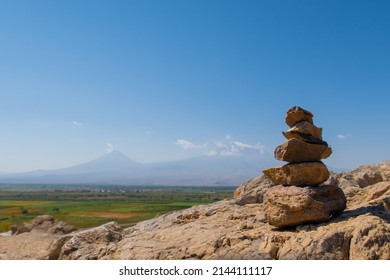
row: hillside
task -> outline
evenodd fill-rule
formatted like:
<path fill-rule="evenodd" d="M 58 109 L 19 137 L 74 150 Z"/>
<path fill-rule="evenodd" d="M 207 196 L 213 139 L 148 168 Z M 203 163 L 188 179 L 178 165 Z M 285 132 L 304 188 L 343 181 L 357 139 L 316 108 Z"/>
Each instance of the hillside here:
<path fill-rule="evenodd" d="M 301 225 L 284 229 L 277 229 L 265 222 L 265 216 L 263 204 L 263 196 L 272 185 L 271 181 L 265 177 L 257 177 L 241 185 L 235 192 L 235 198 L 171 213 L 139 223 L 134 227 L 123 229 L 114 223 L 109 223 L 96 228 L 76 231 L 71 227 L 48 216 L 41 216 L 19 228 L 14 236 L 0 236 L 0 259 L 333 259 L 337 260 L 348 259 L 390 259 L 390 162 L 384 162 L 380 164 L 363 166 L 354 170 L 332 175 L 326 183 L 337 185 L 342 188 L 348 199 L 347 210 L 323 223 Z"/>

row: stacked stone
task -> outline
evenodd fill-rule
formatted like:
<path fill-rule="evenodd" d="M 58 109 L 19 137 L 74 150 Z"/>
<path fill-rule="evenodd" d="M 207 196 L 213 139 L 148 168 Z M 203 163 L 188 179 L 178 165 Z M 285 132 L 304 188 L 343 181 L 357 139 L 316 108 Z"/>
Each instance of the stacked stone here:
<path fill-rule="evenodd" d="M 263 171 L 277 186 L 269 189 L 264 196 L 265 216 L 269 223 L 278 227 L 283 227 L 315 222 L 327 221 L 331 216 L 344 210 L 346 206 L 346 199 L 344 193 L 339 187 L 332 185 L 321 185 L 329 178 L 330 174 L 326 166 L 321 160 L 329 157 L 333 152 L 326 142 L 322 140 L 322 128 L 316 127 L 313 123 L 313 113 L 296 106 L 288 110 L 286 118 L 286 122 L 290 129 L 282 134 L 287 138 L 287 142 L 279 146 L 275 150 L 275 158 L 279 160 L 289 162 L 286 165 L 267 169 Z"/>
<path fill-rule="evenodd" d="M 286 118 L 286 122 L 290 129 L 286 132 L 282 132 L 288 141 L 276 148 L 274 157 L 278 160 L 285 161 L 289 163 L 283 166 L 264 170 L 264 174 L 271 178 L 277 184 L 303 186 L 315 186 L 324 182 L 329 178 L 330 174 L 325 164 L 320 161 L 328 157 L 333 153 L 331 149 L 326 142 L 322 140 L 322 128 L 316 127 L 313 123 L 313 113 L 296 106 L 288 110 Z"/>

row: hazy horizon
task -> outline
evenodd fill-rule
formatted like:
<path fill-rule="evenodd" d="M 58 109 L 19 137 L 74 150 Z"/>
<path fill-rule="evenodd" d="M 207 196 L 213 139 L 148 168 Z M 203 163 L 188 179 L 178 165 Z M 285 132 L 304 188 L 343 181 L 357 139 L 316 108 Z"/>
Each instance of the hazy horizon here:
<path fill-rule="evenodd" d="M 323 128 L 323 137 L 333 149 L 333 155 L 324 163 L 337 168 L 351 168 L 390 159 L 390 148 L 388 144 L 390 116 L 388 109 L 390 98 L 390 22 L 388 1 L 201 1 L 43 1 L 2 1 L 0 12 L 0 99 L 2 143 L 0 150 L 0 171 L 9 173 L 64 168 L 93 160 L 114 150 L 119 150 L 137 162 L 145 163 L 178 160 L 202 155 L 235 157 L 247 153 L 258 155 L 271 152 L 286 140 L 281 132 L 287 129 L 284 119 L 288 108 L 297 105 L 313 112 L 315 125 Z"/>

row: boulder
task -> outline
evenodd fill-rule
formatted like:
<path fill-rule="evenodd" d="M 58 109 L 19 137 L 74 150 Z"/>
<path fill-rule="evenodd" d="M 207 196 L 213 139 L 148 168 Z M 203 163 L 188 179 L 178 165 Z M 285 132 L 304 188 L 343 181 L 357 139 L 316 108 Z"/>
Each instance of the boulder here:
<path fill-rule="evenodd" d="M 322 140 L 322 128 L 319 128 L 307 121 L 303 121 L 296 124 L 287 131 L 289 132 L 293 132 L 302 134 L 309 135 L 315 138 Z"/>
<path fill-rule="evenodd" d="M 297 163 L 306 162 L 319 161 L 326 158 L 330 156 L 332 152 L 331 148 L 325 145 L 307 143 L 303 141 L 294 138 L 290 140 L 285 143 L 279 146 L 275 150 L 274 155 L 276 159 L 282 161 L 286 161 L 290 163 Z"/>
<path fill-rule="evenodd" d="M 279 185 L 269 189 L 264 196 L 264 208 L 266 220 L 272 225 L 280 228 L 308 223 L 321 222 L 326 221 L 333 215 L 343 211 L 346 207 L 346 199 L 342 190 L 336 186 L 330 185 L 315 187 L 305 187 L 305 188 L 294 186 L 285 187 L 281 185 Z"/>
<path fill-rule="evenodd" d="M 270 178 L 275 184 L 286 185 L 309 186 L 315 186 L 319 185 L 324 182 L 329 178 L 330 174 L 325 164 L 321 162 L 303 162 L 305 163 L 289 164 L 278 167 L 263 170 L 263 173 Z"/>
<path fill-rule="evenodd" d="M 37 232 L 35 231 L 42 232 L 52 234 L 64 234 L 71 233 L 77 229 L 71 225 L 69 225 L 62 221 L 60 221 L 49 215 L 40 215 L 30 221 L 31 222 L 24 223 L 18 228 L 15 234 L 19 234 L 27 232 Z"/>
<path fill-rule="evenodd" d="M 300 122 L 305 121 L 312 123 L 313 123 L 313 114 L 310 112 L 306 110 L 305 110 L 298 106 L 294 106 L 287 111 L 286 119 L 285 120 L 288 126 L 291 127 Z"/>

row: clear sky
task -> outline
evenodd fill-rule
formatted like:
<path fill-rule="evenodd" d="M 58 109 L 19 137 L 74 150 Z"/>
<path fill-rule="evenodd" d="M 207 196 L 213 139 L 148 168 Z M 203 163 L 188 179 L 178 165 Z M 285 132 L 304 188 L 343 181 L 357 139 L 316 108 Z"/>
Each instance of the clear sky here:
<path fill-rule="evenodd" d="M 230 1 L 226 0 L 160 1 L 34 0 L 0 0 L 0 172 L 10 172 L 65 167 L 96 158 L 113 149 L 120 150 L 135 160 L 142 162 L 173 160 L 214 152 L 219 145 L 248 145 L 272 153 L 275 147 L 285 141 L 281 133 L 287 127 L 284 121 L 286 110 L 293 105 L 299 105 L 313 112 L 315 124 L 324 128 L 324 139 L 333 147 L 334 153 L 327 163 L 337 167 L 349 168 L 390 159 L 390 1 L 326 0 L 283 0 Z"/>

